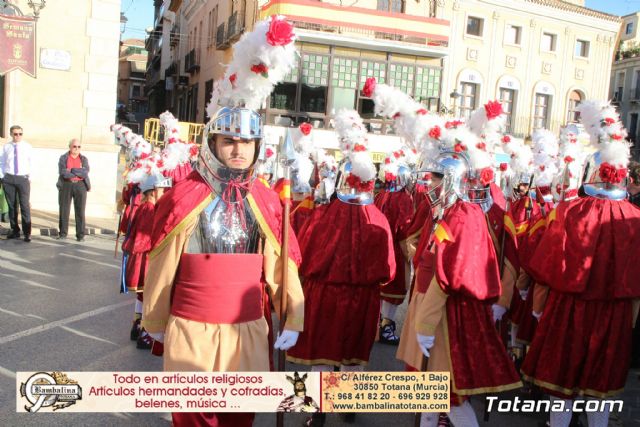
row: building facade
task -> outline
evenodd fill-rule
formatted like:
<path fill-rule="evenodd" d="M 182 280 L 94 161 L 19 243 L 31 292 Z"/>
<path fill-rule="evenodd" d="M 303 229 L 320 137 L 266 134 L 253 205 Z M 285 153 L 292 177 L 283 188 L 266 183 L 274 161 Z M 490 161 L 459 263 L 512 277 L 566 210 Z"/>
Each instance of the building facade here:
<path fill-rule="evenodd" d="M 118 106 L 118 122 L 124 123 L 138 133 L 143 129 L 144 121 L 148 116 L 148 99 L 145 93 L 145 76 L 148 53 L 145 49 L 145 41 L 138 39 L 126 39 L 121 42 L 120 51 L 119 63 L 117 96 Z"/>
<path fill-rule="evenodd" d="M 445 0 L 442 17 L 451 21 L 450 50 L 444 62 L 443 92 L 448 109 L 462 116 L 467 116 L 474 109 L 491 99 L 501 99 L 508 115 L 508 131 L 518 136 L 526 136 L 538 128 L 546 128 L 555 132 L 565 123 L 577 121 L 578 115 L 574 108 L 584 99 L 606 99 L 609 94 L 609 77 L 621 18 L 585 8 L 584 1 L 534 0 Z"/>
<path fill-rule="evenodd" d="M 40 12 L 36 30 L 36 78 L 19 71 L 11 71 L 0 80 L 2 112 L 0 116 L 2 142 L 10 141 L 9 126 L 20 125 L 24 130 L 24 139 L 34 146 L 34 168 L 31 175 L 31 208 L 58 212 L 58 194 L 55 187 L 58 176 L 58 157 L 68 150 L 68 143 L 71 138 L 79 138 L 83 153 L 90 161 L 92 189 L 88 195 L 86 216 L 113 217 L 115 204 L 118 147 L 116 147 L 110 129 L 116 114 L 117 81 L 120 31 L 120 0 L 93 0 L 74 3 L 72 14 L 66 2 L 48 2 Z M 14 13 L 31 14 L 27 0 L 10 1 L 15 6 Z M 42 59 L 45 53 L 62 59 L 54 65 Z"/>
<path fill-rule="evenodd" d="M 634 13 L 622 17 L 622 21 L 620 36 L 619 49 L 615 56 L 610 77 L 610 83 L 609 98 L 619 111 L 622 120 L 628 132 L 628 138 L 634 145 L 633 155 L 636 159 L 640 155 L 638 144 L 640 137 L 639 121 L 640 117 L 640 33 L 638 29 L 640 13 Z"/>

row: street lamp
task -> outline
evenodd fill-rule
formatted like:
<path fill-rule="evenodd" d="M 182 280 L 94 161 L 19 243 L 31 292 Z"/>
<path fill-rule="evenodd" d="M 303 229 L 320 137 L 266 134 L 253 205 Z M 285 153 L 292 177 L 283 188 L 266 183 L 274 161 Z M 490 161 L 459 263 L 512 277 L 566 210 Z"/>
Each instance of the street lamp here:
<path fill-rule="evenodd" d="M 457 89 L 455 89 L 450 93 L 450 97 L 452 100 L 452 107 L 451 112 L 452 110 L 452 114 L 455 118 L 456 110 L 456 105 L 457 99 L 461 97 L 461 94 L 457 92 Z"/>
<path fill-rule="evenodd" d="M 39 14 L 42 9 L 46 6 L 46 0 L 42 0 L 38 1 L 28 0 L 27 3 L 29 7 L 33 10 L 33 15 L 36 20 L 39 18 Z"/>

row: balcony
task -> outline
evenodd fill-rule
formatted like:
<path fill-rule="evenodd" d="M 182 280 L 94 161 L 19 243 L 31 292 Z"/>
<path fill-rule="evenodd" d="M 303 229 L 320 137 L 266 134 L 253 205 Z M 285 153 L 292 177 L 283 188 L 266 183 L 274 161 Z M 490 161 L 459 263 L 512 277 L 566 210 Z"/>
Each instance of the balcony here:
<path fill-rule="evenodd" d="M 170 34 L 170 45 L 171 47 L 175 47 L 179 45 L 180 39 L 180 28 L 176 26 L 174 26 L 171 31 Z"/>
<path fill-rule="evenodd" d="M 229 47 L 230 45 L 228 38 L 225 37 L 225 24 L 223 23 L 218 26 L 216 33 L 216 49 L 225 49 Z"/>
<path fill-rule="evenodd" d="M 173 61 L 170 66 L 165 69 L 165 74 L 164 72 L 165 78 L 165 79 L 170 76 L 174 76 L 174 75 L 178 74 L 178 66 L 177 61 Z"/>
<path fill-rule="evenodd" d="M 184 71 L 190 74 L 197 72 L 200 68 L 198 58 L 196 53 L 196 49 L 193 49 L 185 56 Z"/>
<path fill-rule="evenodd" d="M 296 28 L 304 31 L 296 31 L 300 41 L 312 41 L 335 45 L 376 49 L 394 52 L 442 57 L 447 55 L 450 27 L 449 21 L 439 19 L 378 10 L 359 7 L 345 6 L 311 0 L 271 0 L 261 8 L 260 14 L 261 20 L 273 15 L 291 16 L 290 20 Z"/>
<path fill-rule="evenodd" d="M 244 30 L 244 11 L 236 11 L 228 18 L 227 31 L 227 38 L 229 43 L 230 43 L 238 39 Z"/>

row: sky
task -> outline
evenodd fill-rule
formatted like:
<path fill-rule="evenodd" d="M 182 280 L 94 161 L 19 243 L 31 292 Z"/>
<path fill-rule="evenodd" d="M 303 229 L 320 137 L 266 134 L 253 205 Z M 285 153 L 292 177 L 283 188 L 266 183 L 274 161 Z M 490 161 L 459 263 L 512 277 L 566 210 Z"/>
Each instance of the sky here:
<path fill-rule="evenodd" d="M 586 7 L 608 13 L 615 15 L 620 15 L 620 16 L 632 13 L 640 10 L 640 0 L 586 0 L 585 5 Z M 129 0 L 122 0 L 127 1 Z"/>
<path fill-rule="evenodd" d="M 145 28 L 153 26 L 153 17 L 154 13 L 153 0 L 121 0 L 121 12 L 124 12 L 128 22 L 121 26 L 121 31 L 124 26 L 124 32 L 121 38 L 123 39 L 134 38 L 145 39 Z"/>

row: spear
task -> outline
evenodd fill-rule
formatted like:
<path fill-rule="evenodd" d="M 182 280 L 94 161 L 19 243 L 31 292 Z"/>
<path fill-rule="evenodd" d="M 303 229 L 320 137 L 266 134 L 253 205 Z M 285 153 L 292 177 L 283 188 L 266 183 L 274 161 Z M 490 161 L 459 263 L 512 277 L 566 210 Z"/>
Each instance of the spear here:
<path fill-rule="evenodd" d="M 279 322 L 279 333 L 282 334 L 286 322 L 287 302 L 288 280 L 289 246 L 290 210 L 291 203 L 290 184 L 290 170 L 291 166 L 295 160 L 295 151 L 289 129 L 287 129 L 285 139 L 280 151 L 281 155 L 280 160 L 283 171 L 283 183 L 280 195 L 283 205 L 281 256 L 282 266 L 282 277 Z M 278 349 L 278 371 L 285 372 L 285 351 Z M 277 412 L 277 427 L 283 427 L 283 412 Z"/>

